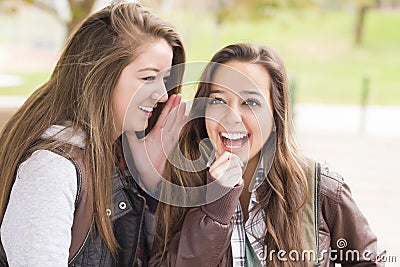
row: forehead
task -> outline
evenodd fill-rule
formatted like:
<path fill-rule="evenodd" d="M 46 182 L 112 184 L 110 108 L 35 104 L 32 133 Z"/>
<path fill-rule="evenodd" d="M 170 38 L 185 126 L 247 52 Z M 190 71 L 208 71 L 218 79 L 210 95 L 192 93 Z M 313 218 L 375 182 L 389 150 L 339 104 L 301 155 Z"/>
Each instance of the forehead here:
<path fill-rule="evenodd" d="M 172 47 L 163 39 L 158 39 L 158 40 L 147 42 L 141 45 L 137 49 L 138 53 L 136 57 L 130 64 L 134 68 L 137 70 L 142 70 L 144 69 L 149 70 L 153 70 L 158 72 L 170 68 L 172 63 L 173 53 Z"/>
<path fill-rule="evenodd" d="M 261 94 L 268 99 L 270 94 L 270 86 L 271 82 L 269 73 L 262 65 L 245 62 L 235 61 L 230 61 L 224 64 L 220 64 L 216 67 L 216 71 L 214 73 L 212 83 L 212 89 L 216 89 L 220 90 L 229 91 L 233 93 L 241 95 L 247 92 L 253 91 Z"/>

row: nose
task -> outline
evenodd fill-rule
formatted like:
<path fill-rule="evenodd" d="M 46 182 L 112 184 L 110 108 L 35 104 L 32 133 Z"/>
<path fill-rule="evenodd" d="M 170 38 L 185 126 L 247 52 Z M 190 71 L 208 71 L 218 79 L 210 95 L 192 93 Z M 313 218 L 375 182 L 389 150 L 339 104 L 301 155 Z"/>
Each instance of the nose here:
<path fill-rule="evenodd" d="M 168 99 L 168 95 L 166 91 L 161 95 L 160 94 L 156 92 L 152 94 L 152 99 L 156 100 L 158 102 L 166 102 Z"/>
<path fill-rule="evenodd" d="M 226 106 L 224 113 L 224 121 L 227 123 L 231 125 L 233 124 L 242 123 L 242 115 L 240 112 L 239 108 L 238 108 L 234 106 Z"/>
<path fill-rule="evenodd" d="M 166 102 L 168 100 L 168 96 L 166 88 L 164 82 L 160 82 L 158 86 L 156 87 L 154 92 L 153 93 L 151 97 L 158 102 Z"/>

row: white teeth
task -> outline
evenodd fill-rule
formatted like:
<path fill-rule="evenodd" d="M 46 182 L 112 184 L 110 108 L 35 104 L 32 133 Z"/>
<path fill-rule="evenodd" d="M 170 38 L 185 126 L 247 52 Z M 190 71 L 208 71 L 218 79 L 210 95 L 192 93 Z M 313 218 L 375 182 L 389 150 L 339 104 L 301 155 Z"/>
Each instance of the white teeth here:
<path fill-rule="evenodd" d="M 230 133 L 221 133 L 222 137 L 232 140 L 236 140 L 244 138 L 248 136 L 248 134 L 236 133 L 228 134 Z"/>
<path fill-rule="evenodd" d="M 242 147 L 240 146 L 234 146 L 226 145 L 226 147 L 228 147 L 230 149 L 237 149 Z"/>
<path fill-rule="evenodd" d="M 146 112 L 150 112 L 149 113 L 153 111 L 153 108 L 151 107 L 143 106 L 139 106 L 139 110 L 140 109 Z"/>

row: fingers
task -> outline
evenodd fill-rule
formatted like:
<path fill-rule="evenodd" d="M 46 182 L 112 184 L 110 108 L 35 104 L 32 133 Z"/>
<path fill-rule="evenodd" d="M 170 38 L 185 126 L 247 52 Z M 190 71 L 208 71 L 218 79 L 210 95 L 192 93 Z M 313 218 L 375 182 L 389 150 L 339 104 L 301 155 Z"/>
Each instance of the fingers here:
<path fill-rule="evenodd" d="M 188 116 L 185 115 L 186 109 L 186 102 L 182 102 L 179 107 L 179 111 L 177 115 L 177 120 L 180 124 L 181 123 L 186 121 L 186 117 Z"/>
<path fill-rule="evenodd" d="M 164 131 L 169 132 L 174 128 L 176 127 L 175 125 L 179 111 L 180 106 L 179 106 L 181 99 L 181 95 L 177 95 L 173 103 L 173 105 L 171 109 L 169 114 L 167 116 L 162 127 Z"/>
<path fill-rule="evenodd" d="M 218 182 L 225 187 L 229 187 L 231 188 L 236 186 L 237 185 L 241 184 L 242 180 L 242 172 L 240 168 L 235 168 L 228 170 L 219 180 L 218 178 Z"/>
<path fill-rule="evenodd" d="M 216 179 L 221 179 L 221 177 L 225 176 L 229 173 L 233 173 L 236 170 L 241 172 L 241 169 L 239 165 L 237 164 L 233 164 L 230 162 L 223 162 L 225 163 L 221 165 L 217 168 L 211 169 L 209 171 L 212 177 Z"/>
<path fill-rule="evenodd" d="M 157 120 L 157 122 L 154 127 L 155 128 L 162 128 L 170 113 L 176 105 L 176 99 L 178 96 L 174 94 L 170 96 L 164 107 Z M 179 101 L 178 104 L 180 101 L 179 99 Z M 181 99 L 181 96 L 180 97 Z"/>
<path fill-rule="evenodd" d="M 229 166 L 230 163 L 232 167 L 238 165 L 243 168 L 243 164 L 239 157 L 237 155 L 230 152 L 226 151 L 221 155 L 216 151 L 216 159 L 212 165 L 210 167 L 210 173 L 215 169 L 223 169 L 223 166 Z"/>
<path fill-rule="evenodd" d="M 181 102 L 182 98 L 181 95 L 177 95 L 174 105 L 172 110 L 168 116 L 163 127 L 164 131 L 173 133 L 174 134 L 179 133 L 183 125 L 186 121 L 187 116 L 185 114 L 186 108 L 186 104 L 185 102 Z"/>
<path fill-rule="evenodd" d="M 209 170 L 211 176 L 219 181 L 218 182 L 224 186 L 231 187 L 241 183 L 242 177 L 242 170 L 243 164 L 238 156 L 226 151 L 221 155 L 216 154 L 216 160 L 211 166 Z"/>
<path fill-rule="evenodd" d="M 186 110 L 186 102 L 180 102 L 176 105 L 178 105 L 178 110 L 176 114 L 174 125 L 173 129 L 179 129 L 180 132 L 180 129 L 186 121 L 187 117 L 185 114 Z"/>
<path fill-rule="evenodd" d="M 161 128 L 165 131 L 168 132 L 172 131 L 177 132 L 173 130 L 175 129 L 181 130 L 180 128 L 186 120 L 185 109 L 186 111 L 186 104 L 184 103 L 181 104 L 182 97 L 181 93 L 176 95 L 171 95 L 160 115 L 154 128 Z"/>
<path fill-rule="evenodd" d="M 180 94 L 176 94 L 176 96 L 173 106 L 173 108 L 179 105 L 182 99 L 182 95 Z"/>
<path fill-rule="evenodd" d="M 178 138 L 181 130 L 185 123 L 186 123 L 187 117 L 185 114 L 186 108 L 186 103 L 182 102 L 172 113 L 170 116 L 172 118 L 168 118 L 165 126 L 164 129 L 170 136 L 175 142 Z"/>
<path fill-rule="evenodd" d="M 225 151 L 221 156 L 216 150 L 215 155 L 215 160 L 213 164 L 211 165 L 209 171 L 211 175 L 213 173 L 215 169 L 219 169 L 222 164 L 227 163 L 230 158 L 232 154 L 232 153 Z M 214 178 L 218 178 L 216 177 L 212 175 Z"/>

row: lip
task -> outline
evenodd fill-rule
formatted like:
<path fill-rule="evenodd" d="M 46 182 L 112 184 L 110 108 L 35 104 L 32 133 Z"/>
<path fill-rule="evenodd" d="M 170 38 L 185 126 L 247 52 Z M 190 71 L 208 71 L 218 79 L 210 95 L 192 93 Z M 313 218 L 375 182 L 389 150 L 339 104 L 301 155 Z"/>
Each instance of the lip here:
<path fill-rule="evenodd" d="M 222 134 L 227 132 L 219 132 L 218 134 L 222 148 L 226 151 L 233 153 L 236 153 L 242 151 L 245 147 L 249 145 L 250 137 L 251 139 L 251 134 L 247 132 L 229 132 L 229 135 L 230 134 L 246 134 L 247 136 L 247 141 L 243 144 L 239 146 L 228 146 L 224 143 Z"/>
<path fill-rule="evenodd" d="M 155 107 L 147 106 L 143 106 L 141 105 L 137 108 L 141 111 L 146 114 L 146 115 L 149 119 L 152 115 L 154 108 Z"/>

